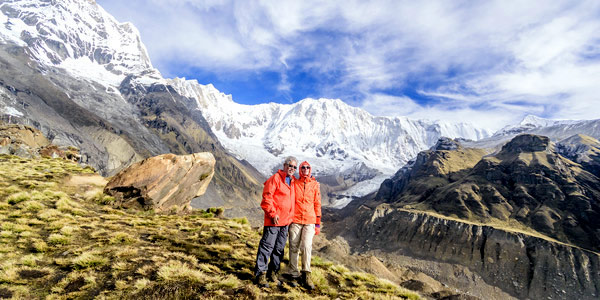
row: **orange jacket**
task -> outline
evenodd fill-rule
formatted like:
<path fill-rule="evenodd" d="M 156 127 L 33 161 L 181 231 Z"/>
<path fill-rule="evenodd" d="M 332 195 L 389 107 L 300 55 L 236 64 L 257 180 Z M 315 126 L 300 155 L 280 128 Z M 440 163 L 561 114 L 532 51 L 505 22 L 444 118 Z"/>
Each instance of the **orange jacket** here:
<path fill-rule="evenodd" d="M 283 170 L 278 170 L 278 172 L 273 175 L 265 182 L 262 196 L 261 207 L 265 211 L 264 226 L 285 226 L 291 224 L 294 210 L 294 189 L 292 188 L 294 181 L 294 177 L 291 178 L 291 185 L 287 185 L 285 180 L 286 174 Z M 273 219 L 275 216 L 279 216 L 279 220 L 278 224 L 273 224 Z"/>
<path fill-rule="evenodd" d="M 293 223 L 302 224 L 320 224 L 321 210 L 321 202 L 320 185 L 315 178 L 310 175 L 310 171 L 307 177 L 302 175 L 302 166 L 311 166 L 307 161 L 300 163 L 300 178 L 294 181 L 295 199 L 295 208 L 294 212 Z"/>

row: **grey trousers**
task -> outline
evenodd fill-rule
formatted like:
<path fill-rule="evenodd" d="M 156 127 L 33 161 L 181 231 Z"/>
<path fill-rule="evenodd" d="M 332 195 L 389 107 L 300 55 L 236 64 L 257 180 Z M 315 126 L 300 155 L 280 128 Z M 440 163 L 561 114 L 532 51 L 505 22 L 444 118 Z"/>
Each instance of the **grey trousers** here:
<path fill-rule="evenodd" d="M 285 226 L 265 226 L 263 229 L 263 235 L 259 244 L 255 269 L 255 276 L 257 276 L 261 273 L 268 271 L 266 270 L 277 272 L 279 271 L 281 262 L 284 256 L 284 250 L 288 235 L 289 224 Z"/>

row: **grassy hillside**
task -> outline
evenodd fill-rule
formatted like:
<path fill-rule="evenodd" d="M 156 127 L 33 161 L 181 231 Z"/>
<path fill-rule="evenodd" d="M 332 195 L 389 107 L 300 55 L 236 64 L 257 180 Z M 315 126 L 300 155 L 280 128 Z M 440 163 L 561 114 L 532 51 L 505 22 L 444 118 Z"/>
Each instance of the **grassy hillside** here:
<path fill-rule="evenodd" d="M 228 220 L 215 217 L 212 212 L 198 211 L 189 216 L 160 215 L 144 212 L 113 209 L 110 205 L 112 199 L 101 192 L 105 180 L 91 170 L 61 159 L 25 159 L 14 156 L 0 155 L 0 298 L 51 299 L 95 298 L 104 299 L 154 299 L 289 298 L 293 299 L 316 298 L 398 298 L 419 299 L 418 295 L 372 275 L 349 271 L 346 267 L 326 262 L 314 256 L 313 280 L 318 288 L 312 292 L 286 285 L 280 288 L 262 289 L 251 283 L 253 266 L 260 233 L 250 227 L 245 219 Z"/>

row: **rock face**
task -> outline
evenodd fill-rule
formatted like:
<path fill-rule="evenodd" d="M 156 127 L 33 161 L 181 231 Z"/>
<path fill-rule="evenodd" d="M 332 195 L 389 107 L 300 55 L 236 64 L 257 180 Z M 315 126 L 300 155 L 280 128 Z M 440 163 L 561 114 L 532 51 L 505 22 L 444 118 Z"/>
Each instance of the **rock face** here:
<path fill-rule="evenodd" d="M 415 159 L 409 162 L 406 166 L 402 168 L 391 178 L 384 181 L 381 186 L 375 199 L 385 202 L 398 202 L 407 203 L 420 202 L 429 196 L 438 188 L 446 185 L 463 177 L 487 153 L 483 149 L 464 148 L 456 141 L 446 138 L 442 138 L 429 150 L 420 152 Z"/>
<path fill-rule="evenodd" d="M 600 294 L 600 256 L 596 253 L 520 233 L 505 231 L 486 226 L 477 225 L 436 217 L 422 213 L 415 213 L 393 208 L 387 204 L 383 204 L 374 209 L 362 206 L 351 221 L 356 223 L 355 232 L 345 231 L 350 240 L 360 241 L 353 249 L 358 252 L 366 252 L 375 248 L 390 255 L 406 255 L 422 259 L 452 263 L 464 266 L 481 275 L 485 281 L 520 299 L 597 299 Z M 454 276 L 440 278 L 434 274 L 430 274 L 439 280 L 460 286 L 461 282 Z M 470 289 L 468 284 L 462 288 Z M 488 299 L 484 295 L 477 295 Z"/>
<path fill-rule="evenodd" d="M 374 199 L 364 198 L 331 216 L 328 235 L 346 237 L 353 251 L 401 261 L 405 256 L 427 262 L 414 265 L 437 280 L 471 291 L 475 289 L 470 272 L 477 274 L 487 283 L 519 299 L 598 299 L 600 294 L 600 181 L 594 170 L 598 142 L 590 138 L 574 137 L 555 145 L 546 137 L 524 134 L 511 139 L 497 154 L 485 155 L 482 149 L 456 148 L 446 141 L 439 143 L 443 147 L 421 152 L 416 159 L 383 184 Z M 444 272 L 431 271 L 428 267 L 437 264 L 451 265 Z M 490 300 L 485 291 L 480 290 L 477 296 Z M 461 268 L 467 268 L 469 272 L 456 271 Z"/>
<path fill-rule="evenodd" d="M 580 164 L 583 168 L 596 176 L 600 178 L 600 141 L 591 137 L 582 134 L 578 134 L 561 141 L 556 144 L 556 151 L 561 155 L 568 158 L 573 161 Z"/>
<path fill-rule="evenodd" d="M 172 212 L 183 213 L 191 211 L 191 199 L 204 194 L 214 174 L 215 164 L 215 158 L 211 153 L 205 152 L 186 155 L 165 154 L 146 159 L 131 166 L 115 175 L 106 186 L 104 192 L 116 197 L 116 205 L 127 208 L 138 208 L 160 212 Z"/>
<path fill-rule="evenodd" d="M 41 147 L 48 146 L 50 143 L 39 130 L 37 130 L 28 126 L 8 124 L 0 124 L 0 154 L 10 154 L 29 158 L 40 155 L 38 152 Z"/>
<path fill-rule="evenodd" d="M 81 157 L 77 148 L 70 146 L 64 146 L 60 147 L 50 143 L 42 133 L 42 132 L 29 126 L 13 124 L 0 124 L 0 154 L 7 154 L 30 158 L 42 156 L 42 157 L 61 158 L 79 162 Z"/>
<path fill-rule="evenodd" d="M 595 251 L 600 251 L 600 183 L 600 179 L 577 164 L 557 153 L 547 137 L 524 134 L 518 136 L 502 147 L 501 151 L 494 155 L 483 157 L 470 169 L 460 150 L 427 152 L 420 154 L 414 166 L 383 184 L 377 199 L 384 202 L 393 203 L 401 207 L 433 211 L 444 215 L 482 222 L 497 220 L 501 222 L 515 222 L 563 242 Z M 460 172 L 440 172 L 457 165 L 457 161 L 462 161 L 465 168 Z M 453 156 L 460 159 L 444 160 L 440 158 L 444 156 L 449 157 Z"/>

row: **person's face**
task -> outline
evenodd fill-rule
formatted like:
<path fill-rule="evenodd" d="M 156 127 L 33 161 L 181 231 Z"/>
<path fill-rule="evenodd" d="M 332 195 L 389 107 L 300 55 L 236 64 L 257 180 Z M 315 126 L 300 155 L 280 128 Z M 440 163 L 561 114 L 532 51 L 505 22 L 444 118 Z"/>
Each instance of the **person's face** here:
<path fill-rule="evenodd" d="M 299 171 L 301 175 L 308 176 L 310 172 L 310 166 L 306 165 L 304 165 L 300 167 L 300 171 Z"/>
<path fill-rule="evenodd" d="M 293 161 L 289 162 L 291 163 L 285 164 L 284 165 L 284 171 L 288 176 L 292 176 L 294 174 L 297 167 L 297 162 Z"/>

